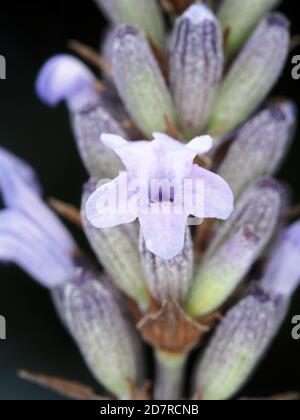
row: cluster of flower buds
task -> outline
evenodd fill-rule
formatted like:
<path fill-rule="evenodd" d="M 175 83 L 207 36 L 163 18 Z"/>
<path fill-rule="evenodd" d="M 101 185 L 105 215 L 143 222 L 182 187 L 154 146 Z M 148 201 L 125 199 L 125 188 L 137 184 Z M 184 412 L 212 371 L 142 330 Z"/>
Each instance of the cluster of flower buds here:
<path fill-rule="evenodd" d="M 167 1 L 172 23 L 176 12 L 180 11 L 168 38 L 163 11 L 155 0 L 96 0 L 97 4 L 109 20 L 111 25 L 101 47 L 102 80 L 77 58 L 70 55 L 59 55 L 50 59 L 42 68 L 35 87 L 41 100 L 52 107 L 64 100 L 70 114 L 73 133 L 89 179 L 83 190 L 80 215 L 84 232 L 99 262 L 96 268 L 82 254 L 59 220 L 42 201 L 40 188 L 34 172 L 28 165 L 0 148 L 0 187 L 6 209 L 0 212 L 0 261 L 16 263 L 51 291 L 59 316 L 77 344 L 87 365 L 98 381 L 118 399 L 132 399 L 141 386 L 143 368 L 147 363 L 137 332 L 152 346 L 156 361 L 153 396 L 157 399 L 174 399 L 182 397 L 182 385 L 186 376 L 192 376 L 186 369 L 189 352 L 198 345 L 203 334 L 211 330 L 212 337 L 192 372 L 194 397 L 205 399 L 229 399 L 235 396 L 253 373 L 278 331 L 287 312 L 292 295 L 299 282 L 300 234 L 299 222 L 287 228 L 282 215 L 289 205 L 289 196 L 281 183 L 273 178 L 289 148 L 296 125 L 297 109 L 289 99 L 273 99 L 261 106 L 282 72 L 288 53 L 290 35 L 288 21 L 283 15 L 271 11 L 277 0 L 223 0 L 219 7 L 211 8 L 213 2 Z M 268 259 L 259 280 L 254 282 L 252 276 L 254 266 L 260 267 L 261 258 Z"/>

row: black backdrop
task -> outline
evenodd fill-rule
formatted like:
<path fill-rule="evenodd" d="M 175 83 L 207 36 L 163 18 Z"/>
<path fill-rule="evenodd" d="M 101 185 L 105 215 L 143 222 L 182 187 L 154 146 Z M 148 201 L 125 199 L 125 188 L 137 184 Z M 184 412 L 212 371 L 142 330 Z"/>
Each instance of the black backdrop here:
<path fill-rule="evenodd" d="M 81 186 L 86 176 L 76 152 L 69 127 L 67 113 L 63 106 L 52 111 L 40 104 L 34 93 L 34 80 L 40 66 L 48 56 L 66 50 L 66 39 L 75 38 L 97 48 L 100 35 L 105 23 L 92 0 L 12 1 L 1 4 L 0 19 L 0 54 L 5 56 L 7 61 L 7 81 L 0 81 L 0 144 L 6 147 L 30 162 L 38 171 L 46 194 L 79 205 Z M 73 343 L 57 319 L 47 292 L 36 284 L 25 274 L 15 267 L 0 267 L 0 313 L 7 318 L 7 341 L 0 341 L 0 399 L 58 399 L 57 395 L 18 379 L 16 373 L 19 368 L 59 375 L 98 387 L 84 365 Z M 291 315 L 300 314 L 300 293 L 298 293 L 285 326 L 254 378 L 243 393 L 250 395 L 265 395 L 277 392 L 300 389 L 300 343 L 291 339 Z M 298 130 L 295 142 L 288 161 L 281 172 L 279 177 L 291 183 L 295 191 L 295 202 L 300 202 L 300 178 L 299 173 L 300 131 Z M 299 95 L 300 81 L 293 80 L 291 76 L 292 65 L 289 60 L 284 76 L 275 89 L 278 94 L 291 96 L 300 105 Z M 292 21 L 294 34 L 300 31 L 298 1 L 284 0 L 282 8 Z M 300 54 L 299 49 L 290 54 Z"/>

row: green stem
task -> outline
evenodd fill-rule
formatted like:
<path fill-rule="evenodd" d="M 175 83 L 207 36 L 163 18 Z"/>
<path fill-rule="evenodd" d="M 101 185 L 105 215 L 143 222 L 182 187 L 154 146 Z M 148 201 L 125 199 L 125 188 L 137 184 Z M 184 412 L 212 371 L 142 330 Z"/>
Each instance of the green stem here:
<path fill-rule="evenodd" d="M 156 351 L 155 355 L 156 357 L 156 375 L 154 387 L 154 400 L 176 400 L 180 399 L 182 390 L 184 375 L 184 371 L 187 358 L 187 353 L 177 354 L 169 353 L 160 351 Z"/>

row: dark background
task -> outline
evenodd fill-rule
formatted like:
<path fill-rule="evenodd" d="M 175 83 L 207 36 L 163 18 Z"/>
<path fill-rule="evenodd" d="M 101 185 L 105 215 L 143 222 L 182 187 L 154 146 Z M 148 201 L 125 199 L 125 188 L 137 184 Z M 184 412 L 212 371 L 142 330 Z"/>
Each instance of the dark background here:
<path fill-rule="evenodd" d="M 93 1 L 56 0 L 46 1 L 2 1 L 0 15 L 0 54 L 5 56 L 7 61 L 7 81 L 0 81 L 0 144 L 19 155 L 32 164 L 39 174 L 46 196 L 53 196 L 79 206 L 82 184 L 87 178 L 75 149 L 68 122 L 68 115 L 63 105 L 52 111 L 39 102 L 34 93 L 34 81 L 41 64 L 51 55 L 66 50 L 66 41 L 71 38 L 80 40 L 97 48 L 105 23 Z M 57 395 L 18 379 L 16 373 L 18 369 L 25 368 L 31 371 L 55 374 L 92 385 L 95 390 L 99 389 L 84 364 L 77 350 L 55 315 L 48 292 L 33 282 L 26 274 L 14 267 L 0 267 L 0 313 L 7 318 L 7 341 L 0 341 L 0 399 L 58 399 Z M 295 298 L 285 326 L 259 370 L 243 394 L 252 395 L 264 395 L 291 390 L 300 390 L 300 343 L 291 339 L 291 317 L 300 313 L 300 292 Z M 300 131 L 298 130 L 292 151 L 286 164 L 280 174 L 280 178 L 291 183 L 295 192 L 294 201 L 300 203 L 300 177 L 299 173 L 300 159 Z M 300 81 L 293 80 L 291 76 L 292 65 L 289 60 L 283 77 L 276 87 L 276 94 L 291 96 L 300 106 Z M 300 31 L 298 1 L 284 0 L 282 8 L 292 21 L 292 32 L 296 35 Z M 290 55 L 300 54 L 299 48 Z"/>

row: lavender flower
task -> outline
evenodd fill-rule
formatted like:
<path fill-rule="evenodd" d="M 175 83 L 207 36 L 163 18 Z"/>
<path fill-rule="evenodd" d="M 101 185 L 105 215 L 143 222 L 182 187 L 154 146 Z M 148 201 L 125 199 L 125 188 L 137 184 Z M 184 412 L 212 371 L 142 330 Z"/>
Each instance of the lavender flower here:
<path fill-rule="evenodd" d="M 250 294 L 238 303 L 227 315 L 209 344 L 196 372 L 195 390 L 202 395 L 202 399 L 229 399 L 240 390 L 264 355 L 278 331 L 287 312 L 292 294 L 298 286 L 300 281 L 300 270 L 299 266 L 300 250 L 300 225 L 298 221 L 289 228 L 285 229 L 271 254 L 262 280 L 251 289 Z"/>
<path fill-rule="evenodd" d="M 208 151 L 211 146 L 211 141 L 210 137 L 196 138 L 185 146 L 166 135 L 158 133 L 154 133 L 155 140 L 151 142 L 140 142 L 130 143 L 117 136 L 109 135 L 103 135 L 102 140 L 107 146 L 112 148 L 121 159 L 127 170 L 112 182 L 101 187 L 93 194 L 87 203 L 87 217 L 94 226 L 100 228 L 106 228 L 132 222 L 138 217 L 146 246 L 150 251 L 163 259 L 168 260 L 179 254 L 183 248 L 184 243 L 186 220 L 190 214 L 200 218 L 214 218 L 227 219 L 232 212 L 233 204 L 233 199 L 231 191 L 227 184 L 218 176 L 193 164 L 193 160 L 197 154 L 202 154 Z M 197 206 L 196 187 L 196 180 L 200 180 L 203 187 L 201 201 Z M 176 185 L 185 191 L 181 198 L 175 192 Z M 159 181 L 158 188 L 152 188 L 151 181 Z M 167 189 L 160 183 L 167 180 Z M 128 191 L 129 195 L 124 197 L 124 190 Z M 188 185 L 183 185 L 185 180 L 190 181 Z M 147 162 L 143 161 L 143 156 L 147 156 Z"/>
<path fill-rule="evenodd" d="M 46 62 L 40 73 L 36 83 L 36 90 L 39 97 L 46 103 L 51 106 L 56 106 L 60 101 L 65 100 L 70 110 L 74 112 L 82 110 L 87 105 L 98 102 L 99 96 L 96 91 L 95 86 L 96 80 L 91 71 L 77 59 L 71 56 L 62 54 L 54 57 Z"/>
<path fill-rule="evenodd" d="M 71 278 L 75 268 L 72 256 L 77 247 L 72 238 L 53 213 L 42 201 L 39 195 L 40 187 L 33 171 L 28 165 L 5 150 L 0 149 L 0 188 L 4 203 L 8 208 L 0 212 L 0 262 L 12 262 L 18 264 L 36 280 L 43 285 L 50 288 L 63 284 Z"/>
<path fill-rule="evenodd" d="M 171 56 L 171 65 L 170 69 L 172 89 L 176 107 L 178 121 L 181 127 L 190 137 L 199 134 L 204 128 L 207 123 L 216 94 L 220 83 L 223 70 L 223 61 L 222 34 L 217 19 L 207 7 L 201 4 L 193 4 L 177 21 L 172 35 Z"/>
<path fill-rule="evenodd" d="M 122 128 L 120 123 L 116 118 L 117 101 L 113 95 L 108 91 L 100 95 L 95 89 L 96 79 L 89 69 L 77 59 L 68 55 L 58 55 L 47 61 L 41 70 L 36 85 L 37 94 L 44 102 L 51 106 L 55 106 L 61 101 L 65 101 L 71 114 L 72 127 L 80 155 L 87 170 L 90 175 L 105 178 L 115 177 L 122 168 L 122 164 L 115 154 L 113 153 L 100 142 L 100 135 L 103 133 L 110 133 L 127 137 L 126 132 Z"/>

